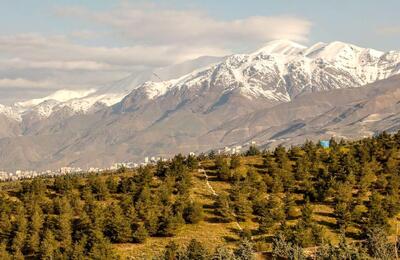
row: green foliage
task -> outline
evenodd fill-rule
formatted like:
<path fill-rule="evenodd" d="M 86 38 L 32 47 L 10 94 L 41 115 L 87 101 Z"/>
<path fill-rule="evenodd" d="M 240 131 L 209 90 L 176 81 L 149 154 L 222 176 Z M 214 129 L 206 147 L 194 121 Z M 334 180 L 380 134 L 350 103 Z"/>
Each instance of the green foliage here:
<path fill-rule="evenodd" d="M 241 157 L 238 155 L 234 155 L 232 156 L 231 157 L 230 164 L 230 168 L 232 169 L 236 169 L 240 167 L 242 163 L 241 161 Z"/>
<path fill-rule="evenodd" d="M 107 208 L 104 230 L 104 234 L 109 237 L 112 242 L 119 243 L 125 243 L 131 241 L 132 233 L 130 224 L 125 217 L 121 208 L 118 204 L 114 203 Z"/>
<path fill-rule="evenodd" d="M 208 253 L 201 243 L 194 239 L 192 239 L 188 245 L 185 252 L 184 251 L 184 256 L 187 260 L 188 259 L 204 260 L 208 259 Z"/>
<path fill-rule="evenodd" d="M 133 236 L 133 242 L 137 243 L 141 243 L 145 242 L 145 241 L 149 235 L 148 232 L 144 226 L 145 225 L 139 225 L 137 229 L 134 231 Z"/>
<path fill-rule="evenodd" d="M 275 259 L 277 258 L 286 259 L 295 259 L 297 260 L 306 259 L 306 257 L 301 247 L 286 240 L 286 239 L 282 234 L 278 234 L 273 240 L 272 250 L 272 254 Z"/>
<path fill-rule="evenodd" d="M 246 156 L 253 156 L 260 155 L 261 153 L 259 149 L 254 145 L 251 145 L 246 153 Z"/>
<path fill-rule="evenodd" d="M 225 194 L 220 194 L 216 199 L 214 203 L 214 214 L 220 218 L 218 219 L 222 222 L 230 222 L 234 220 L 234 217 L 232 213 L 232 209 L 230 207 L 230 203 L 231 203 L 228 196 Z"/>
<path fill-rule="evenodd" d="M 201 155 L 197 157 L 177 155 L 172 159 L 136 169 L 123 169 L 103 174 L 86 174 L 35 179 L 4 183 L 5 188 L 0 191 L 0 259 L 63 259 L 115 259 L 111 243 L 142 243 L 150 236 L 161 236 L 175 237 L 183 225 L 200 223 L 195 228 L 209 222 L 221 222 L 246 221 L 246 225 L 258 221 L 258 230 L 246 229 L 238 235 L 245 240 L 233 250 L 225 246 L 209 251 L 197 241 L 192 241 L 185 247 L 170 243 L 161 259 L 186 259 L 190 257 L 198 259 L 253 259 L 254 248 L 249 241 L 255 236 L 259 250 L 271 247 L 270 236 L 274 236 L 273 249 L 274 256 L 292 259 L 302 259 L 308 254 L 304 247 L 318 247 L 317 259 L 393 259 L 394 245 L 388 238 L 392 230 L 389 225 L 400 212 L 400 132 L 395 135 L 383 134 L 357 141 L 336 141 L 332 139 L 330 149 L 325 149 L 311 142 L 289 148 L 278 146 L 275 150 L 261 152 L 253 145 L 246 154 L 248 157 L 236 155 L 231 156 Z M 210 184 L 216 189 L 218 196 L 203 196 L 203 187 L 192 185 L 205 182 L 197 172 L 197 167 L 204 167 L 209 177 Z M 339 245 L 333 245 L 323 240 L 342 232 Z M 363 242 L 351 244 L 352 238 Z"/>
<path fill-rule="evenodd" d="M 216 159 L 215 163 L 216 169 L 216 173 L 218 177 L 219 180 L 226 181 L 230 179 L 231 177 L 231 172 L 227 159 L 220 156 Z"/>
<path fill-rule="evenodd" d="M 238 247 L 234 252 L 234 255 L 236 259 L 249 260 L 255 260 L 255 256 L 254 252 L 253 245 L 249 240 L 245 239 L 241 241 Z"/>
<path fill-rule="evenodd" d="M 184 210 L 183 214 L 183 218 L 184 218 L 186 223 L 187 223 L 195 224 L 201 221 L 204 217 L 204 213 L 202 205 L 196 202 L 191 202 Z"/>

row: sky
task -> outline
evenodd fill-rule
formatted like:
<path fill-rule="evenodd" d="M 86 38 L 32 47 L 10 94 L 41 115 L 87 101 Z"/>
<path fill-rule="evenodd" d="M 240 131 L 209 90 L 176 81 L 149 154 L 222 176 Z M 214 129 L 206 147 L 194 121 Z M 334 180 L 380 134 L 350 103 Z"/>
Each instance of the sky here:
<path fill-rule="evenodd" d="M 0 103 L 7 104 L 22 100 L 44 96 L 60 89 L 82 90 L 96 88 L 142 70 L 166 66 L 202 56 L 222 56 L 234 53 L 244 53 L 260 48 L 269 41 L 279 39 L 288 39 L 309 46 L 316 42 L 341 41 L 385 51 L 392 50 L 400 50 L 400 20 L 398 16 L 400 0 L 337 0 L 333 1 L 321 0 L 250 0 L 246 1 L 230 0 L 184 0 L 154 1 L 124 0 L 118 1 L 100 0 L 0 0 L 0 99 Z"/>

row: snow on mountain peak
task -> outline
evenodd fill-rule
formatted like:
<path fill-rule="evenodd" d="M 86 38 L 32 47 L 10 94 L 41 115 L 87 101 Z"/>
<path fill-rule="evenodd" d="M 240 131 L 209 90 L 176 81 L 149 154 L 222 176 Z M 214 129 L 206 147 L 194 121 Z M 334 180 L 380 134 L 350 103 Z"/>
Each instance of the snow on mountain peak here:
<path fill-rule="evenodd" d="M 21 116 L 13 107 L 5 106 L 1 104 L 0 105 L 0 114 L 2 114 L 6 116 L 6 117 L 17 121 L 21 121 L 22 120 Z"/>
<path fill-rule="evenodd" d="M 43 98 L 35 99 L 30 100 L 22 102 L 18 102 L 14 105 L 19 108 L 24 109 L 31 108 L 49 100 L 53 100 L 59 102 L 65 102 L 74 99 L 85 97 L 95 92 L 95 89 L 83 90 L 70 90 L 62 89 L 64 90 L 59 90 L 50 95 Z"/>
<path fill-rule="evenodd" d="M 379 58 L 385 53 L 372 49 L 357 47 L 359 46 L 338 41 L 335 41 L 330 43 L 324 43 L 320 42 L 312 46 L 305 51 L 304 55 L 310 58 L 318 58 L 326 60 L 331 61 L 339 59 L 351 59 L 356 57 L 362 54 L 366 54 L 367 53 L 374 58 Z"/>
<path fill-rule="evenodd" d="M 300 53 L 302 51 L 307 48 L 307 47 L 289 40 L 275 40 L 268 43 L 263 47 L 255 52 L 257 54 L 262 53 L 271 54 L 292 55 L 296 55 Z"/>
<path fill-rule="evenodd" d="M 268 43 L 262 48 L 250 54 L 235 54 L 217 61 L 209 60 L 188 61 L 187 64 L 163 70 L 148 70 L 130 76 L 96 90 L 61 90 L 44 98 L 30 100 L 17 103 L 11 107 L 0 106 L 0 113 L 18 120 L 24 113 L 35 112 L 42 117 L 47 117 L 57 110 L 65 108 L 76 113 L 85 113 L 89 111 L 96 111 L 102 107 L 115 104 L 131 93 L 135 100 L 143 98 L 153 100 L 168 93 L 179 94 L 181 89 L 193 89 L 187 93 L 194 93 L 198 91 L 206 91 L 211 88 L 216 88 L 221 93 L 232 92 L 239 93 L 250 99 L 259 98 L 281 102 L 287 102 L 301 93 L 362 86 L 400 73 L 400 52 L 394 51 L 384 53 L 373 49 L 363 48 L 350 44 L 338 41 L 327 43 L 320 42 L 309 47 L 287 40 L 276 40 Z"/>
<path fill-rule="evenodd" d="M 338 41 L 327 43 L 319 42 L 308 48 L 299 44 L 285 40 L 271 41 L 262 48 L 250 54 L 233 54 L 220 63 L 209 67 L 199 72 L 186 75 L 180 79 L 154 83 L 145 83 L 142 87 L 150 100 L 166 94 L 169 90 L 185 87 L 190 88 L 201 86 L 218 87 L 224 93 L 231 91 L 235 91 L 250 99 L 255 98 L 265 98 L 270 100 L 286 102 L 301 93 L 362 86 L 375 81 L 389 77 L 400 72 L 400 57 L 399 52 L 392 52 L 384 53 L 376 50 L 364 48 Z"/>

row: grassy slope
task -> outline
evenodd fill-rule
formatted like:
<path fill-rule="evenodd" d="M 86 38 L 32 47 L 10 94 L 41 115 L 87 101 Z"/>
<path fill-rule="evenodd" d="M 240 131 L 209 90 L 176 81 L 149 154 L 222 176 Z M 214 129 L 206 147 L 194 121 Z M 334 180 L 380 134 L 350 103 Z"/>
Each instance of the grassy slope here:
<path fill-rule="evenodd" d="M 220 244 L 227 244 L 233 247 L 238 239 L 239 229 L 235 223 L 215 223 L 214 218 L 215 217 L 210 206 L 214 203 L 214 198 L 211 191 L 206 184 L 204 173 L 194 172 L 193 185 L 191 195 L 193 199 L 202 203 L 205 210 L 205 218 L 202 222 L 192 225 L 184 225 L 175 237 L 169 238 L 150 238 L 143 244 L 122 244 L 114 245 L 118 253 L 123 259 L 149 259 L 161 252 L 170 241 L 174 241 L 178 244 L 187 244 L 190 240 L 194 238 L 203 243 L 210 251 Z M 333 209 L 330 205 L 322 204 L 314 204 L 313 207 L 315 221 L 324 228 L 324 237 L 335 244 L 339 242 L 339 235 L 335 228 L 336 220 L 333 215 Z M 207 169 L 206 173 L 209 177 L 209 182 L 217 194 L 228 190 L 230 186 L 228 183 L 215 180 L 215 173 L 209 169 L 213 165 L 212 161 L 202 162 L 202 168 Z M 262 157 L 246 157 L 242 159 L 243 167 L 253 167 L 262 171 Z M 255 230 L 259 226 L 249 218 L 246 222 L 241 222 L 240 227 Z M 261 240 L 265 241 L 265 237 L 255 236 L 252 238 L 256 242 Z M 270 245 L 258 247 L 262 251 L 268 251 Z M 395 232 L 395 221 L 391 221 L 392 227 L 392 231 Z M 260 259 L 264 258 L 259 255 Z"/>
<path fill-rule="evenodd" d="M 215 222 L 215 217 L 211 207 L 215 198 L 207 185 L 204 174 L 199 172 L 193 172 L 193 187 L 191 190 L 191 195 L 192 199 L 203 204 L 205 211 L 205 219 L 198 224 L 184 225 L 174 237 L 166 238 L 154 237 L 148 238 L 144 244 L 117 244 L 113 245 L 117 253 L 124 259 L 150 259 L 161 252 L 170 241 L 175 241 L 178 245 L 187 244 L 190 240 L 194 238 L 201 242 L 210 250 L 221 244 L 235 245 L 238 239 L 239 227 L 234 223 L 221 223 Z M 315 221 L 323 227 L 325 231 L 324 234 L 326 239 L 334 243 L 338 243 L 338 233 L 334 227 L 336 221 L 333 215 L 333 209 L 330 205 L 322 204 L 313 204 Z M 202 162 L 202 168 L 207 169 L 207 174 L 211 185 L 217 194 L 228 190 L 230 186 L 228 183 L 215 180 L 215 172 L 209 168 L 214 165 L 212 161 Z M 242 162 L 244 168 L 253 167 L 263 172 L 262 166 L 262 157 L 243 157 Z M 258 225 L 249 218 L 246 222 L 241 222 L 240 226 L 247 229 L 256 230 Z M 18 182 L 12 182 L 10 183 L 0 183 L 0 189 L 5 191 L 8 190 L 14 190 Z M 390 221 L 392 234 L 396 232 L 396 220 Z M 264 245 L 258 247 L 260 251 L 268 251 L 269 246 L 264 243 L 259 243 Z M 265 241 L 265 238 L 256 235 L 252 238 L 256 243 L 261 240 Z M 302 200 L 301 195 L 299 195 L 299 200 Z M 126 175 L 132 174 L 128 172 Z"/>

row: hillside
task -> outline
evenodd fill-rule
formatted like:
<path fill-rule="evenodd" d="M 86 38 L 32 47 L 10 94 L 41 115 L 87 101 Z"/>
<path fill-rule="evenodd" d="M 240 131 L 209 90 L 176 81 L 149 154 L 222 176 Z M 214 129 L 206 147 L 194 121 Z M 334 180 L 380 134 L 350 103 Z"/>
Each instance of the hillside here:
<path fill-rule="evenodd" d="M 60 257 L 122 259 L 151 259 L 156 255 L 165 260 L 184 255 L 190 259 L 210 259 L 206 254 L 213 254 L 224 259 L 243 259 L 279 257 L 293 259 L 293 255 L 318 259 L 341 259 L 345 256 L 357 259 L 393 259 L 395 251 L 396 227 L 399 223 L 400 167 L 400 132 L 393 136 L 383 133 L 375 137 L 349 142 L 331 139 L 329 149 L 310 142 L 287 149 L 281 146 L 271 151 L 261 151 L 253 146 L 243 155 L 223 155 L 175 156 L 173 160 L 134 170 L 124 169 L 99 175 L 85 174 L 0 183 L 0 259 L 7 259 L 9 253 L 18 256 L 24 255 L 28 258 Z"/>
<path fill-rule="evenodd" d="M 308 47 L 289 41 L 283 40 L 268 43 L 263 48 L 247 54 L 236 54 L 223 58 L 204 57 L 161 69 L 139 73 L 105 86 L 95 91 L 90 90 L 81 92 L 60 91 L 42 99 L 31 100 L 12 107 L 0 106 L 0 169 L 10 171 L 30 169 L 40 170 L 55 169 L 66 166 L 86 168 L 91 167 L 107 167 L 119 162 L 141 162 L 146 157 L 159 156 L 168 157 L 178 153 L 201 152 L 254 141 L 266 147 L 281 144 L 301 143 L 308 139 L 329 138 L 333 136 L 351 139 L 360 136 L 369 136 L 381 131 L 397 132 L 398 128 L 398 96 L 400 55 L 398 51 L 382 52 L 341 42 L 321 43 Z"/>

